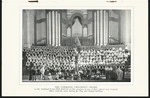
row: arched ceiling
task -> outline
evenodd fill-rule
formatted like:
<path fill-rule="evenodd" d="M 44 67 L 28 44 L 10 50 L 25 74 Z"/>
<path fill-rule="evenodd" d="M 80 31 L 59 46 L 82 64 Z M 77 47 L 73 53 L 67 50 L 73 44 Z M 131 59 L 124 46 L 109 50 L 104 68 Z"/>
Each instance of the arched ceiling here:
<path fill-rule="evenodd" d="M 76 13 L 76 12 L 84 14 L 87 14 L 87 10 L 83 10 L 82 8 L 82 10 L 78 9 L 74 10 L 67 10 L 67 15 Z"/>

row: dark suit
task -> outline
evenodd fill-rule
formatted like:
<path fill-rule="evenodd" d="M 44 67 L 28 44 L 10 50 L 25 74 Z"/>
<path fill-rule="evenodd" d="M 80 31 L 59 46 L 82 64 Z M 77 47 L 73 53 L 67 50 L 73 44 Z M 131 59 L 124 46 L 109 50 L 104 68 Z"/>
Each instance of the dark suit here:
<path fill-rule="evenodd" d="M 35 71 L 34 66 L 32 62 L 30 62 L 29 71 L 29 80 L 33 80 L 34 79 L 33 76 L 35 75 Z"/>

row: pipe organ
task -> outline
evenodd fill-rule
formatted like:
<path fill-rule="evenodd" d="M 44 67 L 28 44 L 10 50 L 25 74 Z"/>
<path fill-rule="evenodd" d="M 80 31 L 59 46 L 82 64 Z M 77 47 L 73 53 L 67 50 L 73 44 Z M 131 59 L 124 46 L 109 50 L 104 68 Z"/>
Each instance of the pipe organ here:
<path fill-rule="evenodd" d="M 61 27 L 60 22 L 60 15 L 61 13 L 60 12 L 56 10 L 57 11 L 53 10 L 55 11 L 48 11 L 47 16 L 47 45 L 56 46 L 60 46 L 61 45 L 60 42 L 60 27 L 61 29 L 60 25 Z"/>

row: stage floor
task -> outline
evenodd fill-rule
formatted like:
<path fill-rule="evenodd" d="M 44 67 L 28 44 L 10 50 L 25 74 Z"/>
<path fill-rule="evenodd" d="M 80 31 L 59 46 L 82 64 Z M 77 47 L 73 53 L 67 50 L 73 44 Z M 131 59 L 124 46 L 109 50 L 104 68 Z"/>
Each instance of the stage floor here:
<path fill-rule="evenodd" d="M 126 78 L 122 80 L 108 80 L 104 79 L 94 80 L 49 80 L 47 75 L 46 77 L 45 75 L 45 80 L 41 80 L 40 75 L 38 75 L 36 76 L 36 80 L 29 80 L 29 75 L 23 75 L 22 80 L 22 82 L 131 82 L 130 79 L 131 78 Z"/>

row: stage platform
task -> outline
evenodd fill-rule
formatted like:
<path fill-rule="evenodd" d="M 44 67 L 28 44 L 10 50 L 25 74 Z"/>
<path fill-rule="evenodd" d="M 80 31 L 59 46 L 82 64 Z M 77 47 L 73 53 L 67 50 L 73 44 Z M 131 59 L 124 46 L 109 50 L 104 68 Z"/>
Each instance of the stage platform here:
<path fill-rule="evenodd" d="M 47 75 L 45 79 L 46 80 L 41 80 L 40 77 L 40 75 L 37 75 L 36 80 L 29 80 L 29 75 L 23 75 L 23 77 L 21 78 L 23 78 L 22 82 L 131 82 L 130 78 L 126 78 L 122 80 L 108 80 L 104 79 L 94 80 L 48 80 Z"/>

